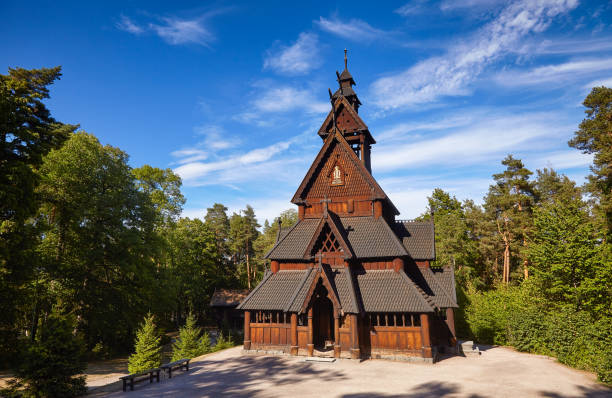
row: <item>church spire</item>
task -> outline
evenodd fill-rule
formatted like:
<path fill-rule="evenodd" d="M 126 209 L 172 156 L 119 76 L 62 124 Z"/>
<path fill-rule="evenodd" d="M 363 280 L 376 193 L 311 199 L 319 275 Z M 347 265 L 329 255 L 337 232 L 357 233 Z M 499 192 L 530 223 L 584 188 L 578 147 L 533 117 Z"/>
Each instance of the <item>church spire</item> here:
<path fill-rule="evenodd" d="M 337 79 L 339 85 L 339 89 L 334 93 L 333 98 L 335 99 L 341 96 L 345 97 L 349 102 L 356 112 L 358 112 L 358 109 L 361 104 L 355 92 L 352 87 L 356 84 L 352 76 L 348 70 L 347 49 L 344 49 L 344 62 L 345 68 L 341 74 L 336 71 Z"/>

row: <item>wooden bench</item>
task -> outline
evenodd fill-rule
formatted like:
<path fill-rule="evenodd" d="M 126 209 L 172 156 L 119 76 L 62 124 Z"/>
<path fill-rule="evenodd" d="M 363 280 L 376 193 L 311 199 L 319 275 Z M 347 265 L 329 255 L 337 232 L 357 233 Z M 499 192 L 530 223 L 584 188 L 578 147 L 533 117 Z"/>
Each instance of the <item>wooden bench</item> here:
<path fill-rule="evenodd" d="M 120 377 L 123 382 L 123 391 L 126 391 L 127 384 L 129 379 L 130 390 L 133 391 L 135 382 L 137 382 L 147 379 L 145 378 L 140 378 L 143 376 L 147 376 L 151 384 L 155 378 L 158 383 L 160 380 L 160 374 L 161 368 L 156 368 L 141 372 L 128 375 Z"/>
<path fill-rule="evenodd" d="M 183 369 L 183 367 L 185 371 L 189 371 L 189 363 L 190 359 L 181 359 L 176 361 L 165 364 L 161 366 L 161 369 L 168 372 L 168 377 L 172 379 L 172 371 L 175 369 Z"/>

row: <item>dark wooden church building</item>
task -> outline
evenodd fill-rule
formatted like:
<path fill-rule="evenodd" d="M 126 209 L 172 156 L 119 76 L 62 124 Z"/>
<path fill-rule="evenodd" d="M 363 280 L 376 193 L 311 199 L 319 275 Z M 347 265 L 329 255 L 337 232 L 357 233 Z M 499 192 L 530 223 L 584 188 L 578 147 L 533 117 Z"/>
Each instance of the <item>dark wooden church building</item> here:
<path fill-rule="evenodd" d="M 457 307 L 453 269 L 432 269 L 429 264 L 435 257 L 434 225 L 429 222 L 412 222 L 397 220 L 399 212 L 371 174 L 370 152 L 375 139 L 358 113 L 361 104 L 353 88 L 355 83 L 347 68 L 345 54 L 345 70 L 338 76 L 339 88 L 331 97 L 332 108 L 318 132 L 323 145 L 291 201 L 298 206 L 299 221 L 290 228 L 282 230 L 275 245 L 265 256 L 271 261 L 270 270 L 258 286 L 243 300 L 238 309 L 244 310 L 244 350 L 285 352 L 294 355 L 329 355 L 354 358 L 366 357 L 405 360 L 420 358 L 430 362 L 440 350 L 455 344 L 453 308 Z"/>

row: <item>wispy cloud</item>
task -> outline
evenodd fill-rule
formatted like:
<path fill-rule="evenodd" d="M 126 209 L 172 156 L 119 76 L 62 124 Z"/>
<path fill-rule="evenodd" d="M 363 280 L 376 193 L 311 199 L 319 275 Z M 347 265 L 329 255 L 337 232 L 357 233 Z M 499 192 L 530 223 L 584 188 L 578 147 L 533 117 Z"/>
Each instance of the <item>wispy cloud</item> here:
<path fill-rule="evenodd" d="M 180 164 L 195 162 L 207 159 L 209 154 L 204 151 L 197 149 L 184 149 L 171 152 L 172 157 L 178 158 L 176 162 Z"/>
<path fill-rule="evenodd" d="M 204 24 L 206 18 L 202 17 L 191 19 L 181 19 L 174 17 L 164 17 L 161 24 L 155 24 L 151 23 L 149 26 L 153 31 L 165 41 L 170 44 L 176 45 L 185 44 L 197 44 L 207 46 L 216 39 Z"/>
<path fill-rule="evenodd" d="M 427 10 L 426 6 L 429 0 L 411 0 L 400 7 L 394 10 L 394 12 L 402 16 L 406 17 L 414 15 L 420 14 Z"/>
<path fill-rule="evenodd" d="M 508 0 L 443 0 L 440 4 L 440 9 L 444 11 L 451 11 L 459 9 L 480 8 L 492 8 L 508 2 Z"/>
<path fill-rule="evenodd" d="M 387 38 L 391 35 L 391 32 L 376 28 L 364 21 L 359 19 L 352 19 L 347 21 L 343 21 L 336 17 L 333 17 L 329 19 L 322 17 L 315 22 L 322 30 L 349 40 L 358 41 L 364 41 L 368 42 L 376 40 L 381 40 Z"/>
<path fill-rule="evenodd" d="M 311 70 L 319 66 L 321 62 L 319 55 L 319 46 L 317 34 L 306 32 L 301 32 L 296 42 L 289 46 L 281 46 L 275 50 L 268 51 L 264 64 L 264 68 L 272 69 L 283 74 L 293 75 L 306 74 Z"/>
<path fill-rule="evenodd" d="M 205 146 L 206 148 L 210 148 L 214 150 L 222 150 L 231 148 L 237 146 L 241 141 L 240 139 L 229 134 L 222 126 L 216 125 L 204 125 L 196 127 L 194 130 L 197 134 L 205 137 L 204 139 L 200 144 Z"/>
<path fill-rule="evenodd" d="M 202 180 L 214 172 L 218 173 L 214 177 L 215 183 L 224 182 L 235 182 L 240 181 L 252 174 L 253 170 L 263 163 L 268 161 L 279 154 L 287 150 L 290 146 L 297 138 L 289 140 L 278 142 L 268 146 L 251 150 L 243 154 L 235 155 L 219 160 L 205 163 L 200 161 L 185 162 L 174 170 L 184 181 L 186 185 L 205 185 L 211 181 Z M 223 174 L 221 172 L 233 170 L 231 181 L 223 181 Z"/>
<path fill-rule="evenodd" d="M 567 39 L 551 40 L 549 39 L 532 44 L 527 48 L 537 54 L 573 54 L 599 52 L 607 52 L 612 51 L 612 41 L 607 38 L 583 38 L 579 39 Z"/>
<path fill-rule="evenodd" d="M 573 130 L 573 125 L 559 122 L 551 113 L 533 113 L 520 115 L 502 116 L 483 118 L 459 128 L 453 128 L 451 133 L 430 138 L 412 139 L 404 143 L 396 140 L 388 140 L 383 143 L 379 144 L 372 156 L 372 163 L 375 170 L 384 172 L 402 169 L 408 167 L 425 167 L 429 165 L 446 165 L 454 167 L 466 166 L 491 161 L 496 162 L 508 153 L 519 150 L 528 151 L 539 149 L 543 146 L 550 145 L 550 139 Z"/>
<path fill-rule="evenodd" d="M 573 81 L 580 79 L 598 72 L 609 72 L 612 68 L 612 58 L 603 58 L 601 59 L 588 59 L 571 61 L 559 64 L 541 66 L 528 70 L 513 70 L 500 72 L 495 77 L 495 81 L 500 84 L 506 86 L 517 86 L 543 84 L 554 82 L 565 85 L 569 81 Z"/>
<path fill-rule="evenodd" d="M 173 45 L 195 44 L 209 47 L 216 39 L 215 35 L 210 31 L 209 25 L 209 21 L 212 16 L 217 15 L 225 11 L 221 9 L 217 9 L 195 17 L 187 18 L 182 18 L 175 16 L 156 17 L 157 22 L 138 23 L 129 17 L 122 14 L 115 25 L 117 29 L 136 35 L 141 35 L 147 33 L 154 34 L 158 36 L 167 43 Z"/>
<path fill-rule="evenodd" d="M 307 113 L 324 113 L 330 110 L 330 105 L 326 102 L 322 102 L 315 99 L 313 93 L 307 90 L 302 90 L 287 86 L 283 86 L 270 89 L 262 93 L 253 103 L 256 109 L 262 112 L 270 113 L 287 112 L 298 108 Z"/>
<path fill-rule="evenodd" d="M 121 15 L 119 21 L 115 25 L 117 29 L 131 33 L 137 35 L 144 33 L 145 29 L 134 22 L 128 17 L 124 15 Z"/>
<path fill-rule="evenodd" d="M 593 88 L 594 87 L 604 86 L 608 87 L 612 87 L 612 77 L 608 78 L 605 78 L 594 80 L 585 85 L 584 84 L 584 88 L 589 90 Z"/>
<path fill-rule="evenodd" d="M 487 24 L 468 39 L 448 50 L 445 55 L 427 59 L 398 74 L 381 78 L 372 84 L 371 89 L 376 105 L 383 109 L 393 109 L 413 106 L 417 104 L 434 102 L 445 96 L 460 96 L 470 94 L 470 84 L 481 74 L 485 67 L 506 54 L 511 49 L 520 45 L 521 40 L 529 34 L 545 31 L 555 17 L 576 7 L 578 0 L 553 0 L 531 1 L 514 2 L 504 8 L 495 19 Z"/>

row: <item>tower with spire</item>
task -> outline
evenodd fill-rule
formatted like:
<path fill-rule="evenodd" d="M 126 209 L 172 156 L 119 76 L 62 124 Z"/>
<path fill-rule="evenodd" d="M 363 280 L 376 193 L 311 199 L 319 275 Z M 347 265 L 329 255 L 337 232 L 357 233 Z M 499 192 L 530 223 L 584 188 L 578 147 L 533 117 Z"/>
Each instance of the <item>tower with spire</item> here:
<path fill-rule="evenodd" d="M 454 313 L 457 303 L 454 287 L 454 271 L 449 268 L 432 270 L 429 263 L 436 258 L 433 223 L 396 220 L 399 212 L 372 174 L 370 155 L 372 145 L 376 143 L 368 127 L 358 114 L 361 103 L 354 90 L 355 82 L 348 68 L 347 53 L 345 49 L 344 70 L 336 74 L 339 87 L 334 93 L 329 89 L 331 109 L 318 132 L 324 143 L 291 200 L 298 208 L 298 223 L 280 229 L 276 243 L 266 255 L 270 262 L 270 271 L 237 308 L 244 310 L 244 349 L 251 351 L 282 351 L 295 355 L 312 355 L 357 358 L 366 357 L 410 360 L 416 357 L 432 362 L 436 351 L 455 344 Z"/>

